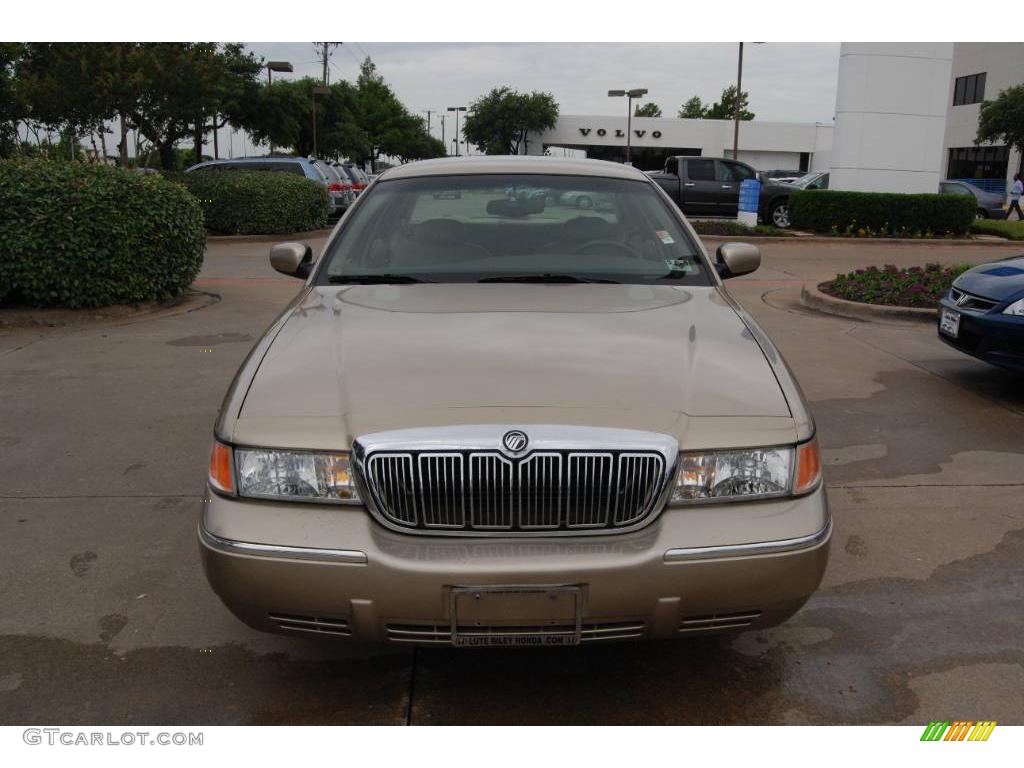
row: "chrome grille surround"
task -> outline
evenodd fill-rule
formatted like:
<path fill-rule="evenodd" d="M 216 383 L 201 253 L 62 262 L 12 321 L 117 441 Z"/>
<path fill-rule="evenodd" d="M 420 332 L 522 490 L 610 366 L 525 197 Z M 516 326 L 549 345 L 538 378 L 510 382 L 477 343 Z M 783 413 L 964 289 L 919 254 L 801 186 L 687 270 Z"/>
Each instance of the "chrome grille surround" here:
<path fill-rule="evenodd" d="M 958 288 L 952 287 L 950 293 L 950 298 L 955 303 L 958 308 L 983 312 L 987 312 L 999 304 L 999 301 L 994 300 L 968 293 Z"/>
<path fill-rule="evenodd" d="M 462 536 L 534 536 L 607 534 L 633 530 L 649 523 L 665 504 L 678 459 L 678 442 L 669 435 L 639 431 L 555 425 L 515 426 L 529 436 L 529 451 L 518 457 L 502 447 L 502 437 L 513 428 L 508 425 L 471 425 L 391 431 L 361 436 L 353 445 L 353 458 L 361 494 L 375 518 L 386 527 L 408 533 Z"/>

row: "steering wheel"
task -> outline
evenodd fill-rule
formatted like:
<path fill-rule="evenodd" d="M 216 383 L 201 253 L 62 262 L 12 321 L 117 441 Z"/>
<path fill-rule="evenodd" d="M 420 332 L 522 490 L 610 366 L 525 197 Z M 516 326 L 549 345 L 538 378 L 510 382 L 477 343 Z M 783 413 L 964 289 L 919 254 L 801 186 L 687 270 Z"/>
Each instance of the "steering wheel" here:
<path fill-rule="evenodd" d="M 582 255 L 590 249 L 602 246 L 611 246 L 625 252 L 632 258 L 638 258 L 638 255 L 634 249 L 628 245 L 617 240 L 603 239 L 595 239 L 587 242 L 578 247 L 573 253 L 577 255 Z"/>

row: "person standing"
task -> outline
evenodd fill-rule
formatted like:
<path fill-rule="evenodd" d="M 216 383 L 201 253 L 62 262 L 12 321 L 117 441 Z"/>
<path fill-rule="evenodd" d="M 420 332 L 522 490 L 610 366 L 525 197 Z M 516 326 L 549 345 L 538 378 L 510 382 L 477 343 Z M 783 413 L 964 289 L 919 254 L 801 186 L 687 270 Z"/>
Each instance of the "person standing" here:
<path fill-rule="evenodd" d="M 1024 183 L 1021 179 L 1020 173 L 1014 175 L 1014 182 L 1011 189 L 1010 196 L 1010 205 L 1006 215 L 1007 221 L 1012 212 L 1016 211 L 1018 216 L 1018 220 L 1024 220 L 1024 213 L 1020 206 L 1020 199 L 1024 191 Z"/>

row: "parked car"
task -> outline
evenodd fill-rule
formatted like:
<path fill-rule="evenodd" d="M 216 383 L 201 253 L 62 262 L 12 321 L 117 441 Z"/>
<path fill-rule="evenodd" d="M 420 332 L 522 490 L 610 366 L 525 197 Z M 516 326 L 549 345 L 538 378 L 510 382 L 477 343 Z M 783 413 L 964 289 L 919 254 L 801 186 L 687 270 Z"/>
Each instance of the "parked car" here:
<path fill-rule="evenodd" d="M 339 216 L 347 207 L 346 197 L 342 189 L 336 186 L 332 189 L 331 184 L 339 184 L 330 172 L 327 164 L 317 159 L 284 155 L 212 160 L 196 164 L 186 169 L 185 174 L 200 171 L 228 172 L 235 170 L 254 170 L 289 173 L 303 176 L 325 187 L 329 195 L 329 216 L 334 217 Z"/>
<path fill-rule="evenodd" d="M 978 266 L 963 273 L 954 282 L 949 292 L 941 301 L 938 334 L 941 340 L 959 350 L 991 364 L 1024 373 L 1024 255 Z"/>
<path fill-rule="evenodd" d="M 945 180 L 940 183 L 939 192 L 945 194 L 952 194 L 965 196 L 970 195 L 974 197 L 977 203 L 976 218 L 983 219 L 988 218 L 999 219 L 1006 218 L 1006 211 L 1004 207 L 1005 198 L 1002 194 L 990 192 L 967 182 L 956 180 Z"/>
<path fill-rule="evenodd" d="M 735 217 L 738 212 L 740 186 L 745 179 L 758 179 L 758 174 L 751 166 L 730 159 L 686 156 L 669 156 L 662 171 L 647 174 L 673 199 L 685 214 L 695 216 L 722 216 Z M 793 190 L 792 185 L 770 180 L 762 180 L 759 208 L 759 219 L 781 228 L 789 228 L 788 200 Z"/>
<path fill-rule="evenodd" d="M 757 270 L 761 256 L 751 244 L 725 243 L 711 256 L 670 198 L 641 172 L 620 163 L 525 157 L 440 158 L 392 168 L 375 183 L 316 260 L 309 245 L 283 242 L 270 249 L 274 269 L 304 281 L 301 291 L 251 351 L 230 386 L 215 426 L 209 476 L 198 532 L 204 568 L 214 590 L 239 618 L 259 629 L 278 633 L 439 645 L 557 645 L 644 638 L 667 638 L 772 626 L 793 615 L 816 589 L 826 566 L 831 528 L 813 420 L 787 364 L 761 328 L 730 296 L 722 281 Z M 536 214 L 504 192 L 513 185 L 606 197 L 611 208 L 600 216 L 566 207 Z"/>
<path fill-rule="evenodd" d="M 356 194 L 354 187 L 350 179 L 341 169 L 328 163 L 324 162 L 321 167 L 328 179 L 328 192 L 335 201 L 333 212 L 340 216 L 355 200 Z"/>
<path fill-rule="evenodd" d="M 356 195 L 362 192 L 369 184 L 369 179 L 363 170 L 358 166 L 352 163 L 343 163 L 342 165 L 352 182 Z"/>
<path fill-rule="evenodd" d="M 789 183 L 794 187 L 801 189 L 828 189 L 830 174 L 826 171 L 814 171 L 806 174 L 795 180 Z"/>

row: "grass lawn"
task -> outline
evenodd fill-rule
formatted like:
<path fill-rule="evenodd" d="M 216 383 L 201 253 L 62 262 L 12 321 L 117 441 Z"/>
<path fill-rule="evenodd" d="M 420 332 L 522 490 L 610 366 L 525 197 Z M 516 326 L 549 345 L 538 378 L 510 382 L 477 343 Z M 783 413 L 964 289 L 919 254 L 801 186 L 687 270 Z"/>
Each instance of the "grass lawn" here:
<path fill-rule="evenodd" d="M 979 219 L 972 224 L 971 229 L 972 233 L 994 235 L 1004 237 L 1010 240 L 1024 240 L 1024 221 L 1012 220 L 1001 220 Z"/>

